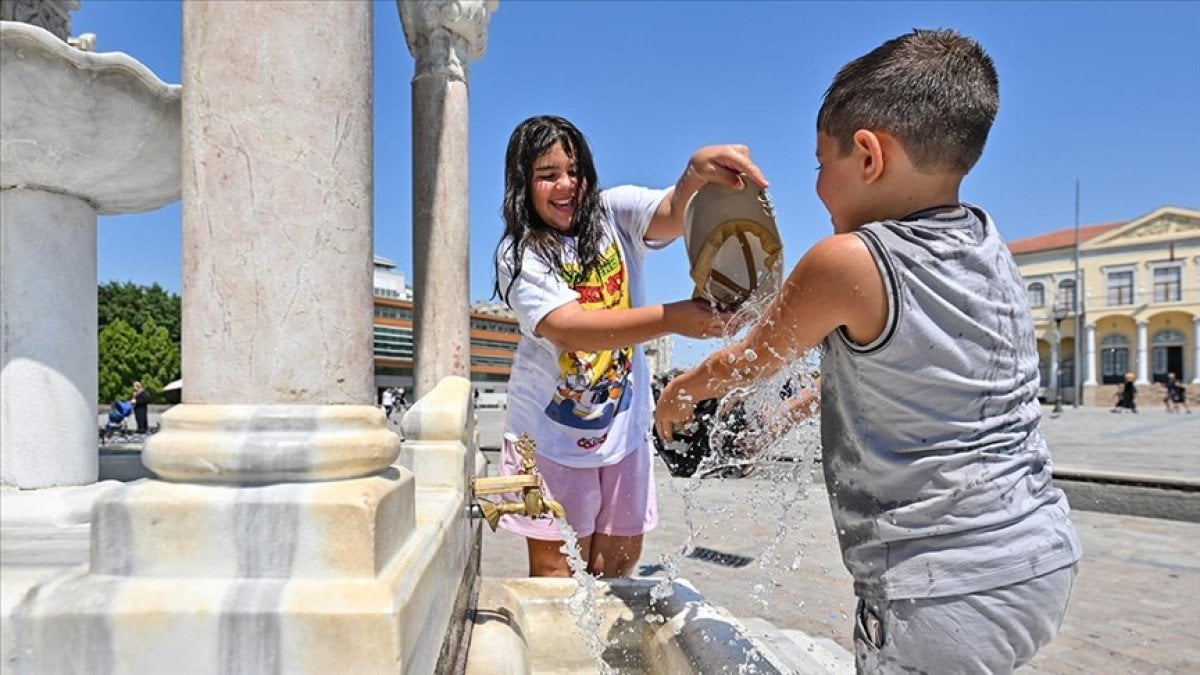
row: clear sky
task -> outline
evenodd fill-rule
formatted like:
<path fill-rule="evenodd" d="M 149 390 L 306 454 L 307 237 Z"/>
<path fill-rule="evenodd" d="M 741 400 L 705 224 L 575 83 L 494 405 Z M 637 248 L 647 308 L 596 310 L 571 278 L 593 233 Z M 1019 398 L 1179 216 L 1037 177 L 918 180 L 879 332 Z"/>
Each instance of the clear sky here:
<path fill-rule="evenodd" d="M 503 0 L 490 22 L 486 55 L 470 67 L 470 204 L 472 300 L 491 295 L 491 256 L 500 232 L 503 150 L 513 126 L 528 116 L 550 112 L 570 118 L 590 139 L 602 186 L 632 183 L 659 187 L 673 184 L 694 149 L 716 142 L 745 142 L 770 181 L 789 268 L 806 248 L 832 230 L 815 192 L 814 119 L 824 90 L 841 64 L 914 27 L 950 27 L 977 38 L 995 59 L 1001 82 L 1001 109 L 982 159 L 964 183 L 962 199 L 987 207 L 1008 240 L 1073 225 L 1075 179 L 1082 181 L 1082 224 L 1132 219 L 1165 204 L 1200 207 L 1200 2 L 686 2 Z M 411 80 L 413 68 L 394 1 L 375 3 L 375 251 L 411 271 Z M 181 7 L 171 0 L 85 0 L 73 20 L 73 33 L 96 32 L 100 51 L 125 51 L 143 62 L 167 82 L 180 82 Z M 100 218 L 99 280 L 130 280 L 180 290 L 180 207 L 177 203 L 151 213 Z M 691 289 L 682 245 L 655 254 L 647 268 L 650 303 L 686 298 Z M 686 344 L 675 361 L 695 362 L 698 348 Z M 336 24 L 337 0 L 330 0 L 329 20 Z"/>

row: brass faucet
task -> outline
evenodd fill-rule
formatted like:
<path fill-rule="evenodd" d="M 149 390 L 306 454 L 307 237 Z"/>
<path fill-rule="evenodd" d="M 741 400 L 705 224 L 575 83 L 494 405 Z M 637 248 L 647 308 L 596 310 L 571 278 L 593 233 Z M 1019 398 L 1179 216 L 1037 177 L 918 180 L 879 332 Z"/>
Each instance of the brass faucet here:
<path fill-rule="evenodd" d="M 479 509 L 493 531 L 497 528 L 500 517 L 504 515 L 519 514 L 535 517 L 549 513 L 557 518 L 565 518 L 563 507 L 556 501 L 545 496 L 541 477 L 536 471 L 535 457 L 536 443 L 526 434 L 521 434 L 516 443 L 516 448 L 521 457 L 521 466 L 520 473 L 516 475 L 472 479 L 472 492 L 477 499 L 482 496 L 516 492 L 520 491 L 523 498 L 521 502 L 495 502 L 479 499 Z"/>

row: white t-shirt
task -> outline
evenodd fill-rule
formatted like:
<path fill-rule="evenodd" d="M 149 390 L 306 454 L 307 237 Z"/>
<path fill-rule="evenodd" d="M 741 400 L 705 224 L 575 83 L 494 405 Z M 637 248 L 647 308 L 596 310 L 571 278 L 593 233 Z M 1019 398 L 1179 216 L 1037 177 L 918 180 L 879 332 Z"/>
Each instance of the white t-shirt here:
<path fill-rule="evenodd" d="M 394 403 L 394 395 L 391 389 L 387 389 L 382 393 L 381 400 L 382 405 L 386 407 L 391 407 Z"/>
<path fill-rule="evenodd" d="M 583 468 L 613 465 L 648 442 L 651 402 L 647 364 L 641 346 L 594 352 L 564 352 L 534 331 L 541 320 L 553 310 L 577 300 L 585 310 L 635 307 L 644 304 L 643 258 L 648 251 L 670 242 L 646 242 L 644 236 L 655 211 L 668 191 L 632 186 L 621 186 L 600 192 L 600 200 L 605 212 L 601 264 L 587 279 L 567 279 L 579 273 L 573 237 L 562 235 L 565 275 L 554 272 L 533 250 L 525 249 L 519 277 L 509 290 L 513 267 L 507 239 L 498 249 L 499 287 L 517 316 L 522 337 L 515 354 L 508 389 L 508 406 L 504 432 L 516 434 L 527 433 L 536 441 L 538 454 L 564 465 Z"/>

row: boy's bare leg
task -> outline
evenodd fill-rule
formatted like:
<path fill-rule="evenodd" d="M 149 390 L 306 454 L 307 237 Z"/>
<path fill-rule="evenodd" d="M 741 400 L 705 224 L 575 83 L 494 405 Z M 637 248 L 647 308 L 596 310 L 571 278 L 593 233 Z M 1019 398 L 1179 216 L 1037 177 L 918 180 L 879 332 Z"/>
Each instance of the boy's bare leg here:
<path fill-rule="evenodd" d="M 570 577 L 571 573 L 566 557 L 560 550 L 564 543 L 560 540 L 554 541 L 527 538 L 527 545 L 529 564 L 529 577 Z M 582 560 L 588 560 L 591 550 L 592 536 L 578 539 Z"/>
<path fill-rule="evenodd" d="M 643 540 L 643 535 L 623 536 L 593 534 L 588 567 L 590 573 L 608 579 L 630 576 L 641 555 Z"/>

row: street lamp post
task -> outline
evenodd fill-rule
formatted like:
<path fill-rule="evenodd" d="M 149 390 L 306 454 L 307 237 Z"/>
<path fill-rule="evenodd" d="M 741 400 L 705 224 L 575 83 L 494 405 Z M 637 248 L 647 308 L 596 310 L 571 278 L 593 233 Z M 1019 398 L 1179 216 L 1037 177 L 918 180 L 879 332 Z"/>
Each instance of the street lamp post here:
<path fill-rule="evenodd" d="M 1062 385 L 1061 330 L 1061 324 L 1068 312 L 1066 304 L 1060 300 L 1054 304 L 1052 312 L 1055 325 L 1055 337 L 1056 343 L 1054 353 L 1058 355 L 1055 367 L 1055 399 L 1052 414 L 1057 415 L 1062 413 Z"/>

